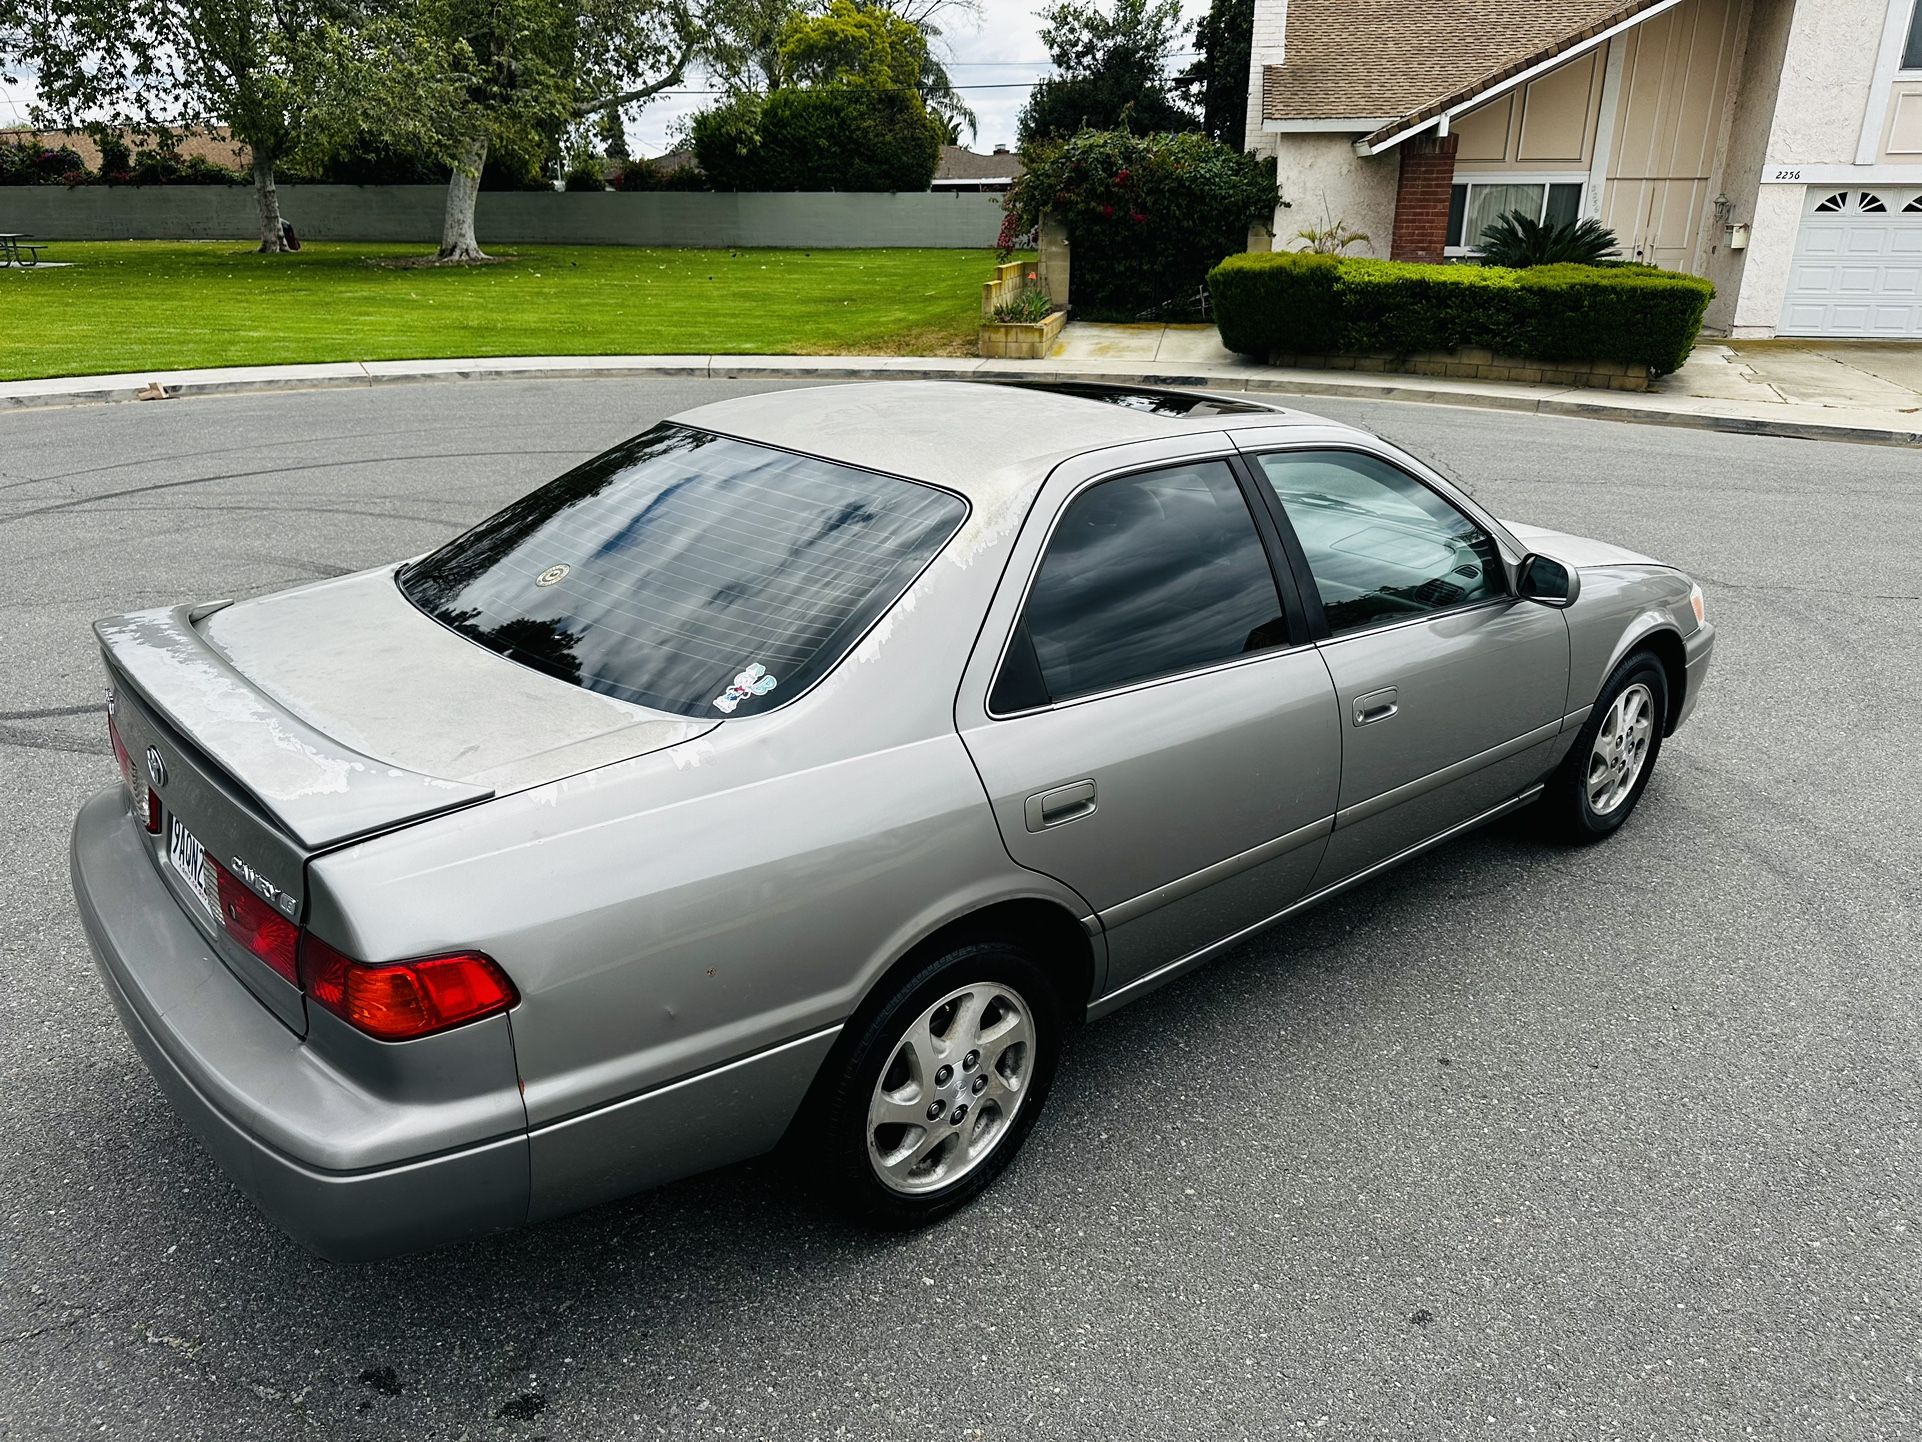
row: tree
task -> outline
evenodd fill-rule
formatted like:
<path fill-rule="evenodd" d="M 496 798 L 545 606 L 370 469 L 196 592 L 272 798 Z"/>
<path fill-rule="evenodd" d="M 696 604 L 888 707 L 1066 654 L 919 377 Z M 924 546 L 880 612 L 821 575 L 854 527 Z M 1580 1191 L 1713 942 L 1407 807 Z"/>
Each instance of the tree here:
<path fill-rule="evenodd" d="M 260 251 L 277 254 L 284 248 L 274 169 L 283 159 L 320 153 L 335 133 L 334 123 L 372 90 L 370 54 L 360 41 L 364 15 L 348 0 L 27 0 L 0 32 L 10 56 L 35 69 L 39 98 L 32 110 L 36 123 L 71 127 L 101 120 L 152 131 L 225 125 L 250 152 L 260 223 Z"/>
<path fill-rule="evenodd" d="M 1120 130 L 1142 135 L 1193 128 L 1196 118 L 1175 100 L 1167 69 L 1169 57 L 1185 31 L 1178 0 L 1114 0 L 1112 12 L 1074 0 L 1055 0 L 1038 13 L 1043 22 L 1043 39 L 1057 74 L 1036 85 L 1017 123 L 1020 143 L 1069 137 L 1081 129 Z"/>
<path fill-rule="evenodd" d="M 910 44 L 893 23 L 903 22 L 920 33 L 919 68 L 914 80 L 928 108 L 950 126 L 958 142 L 961 129 L 973 132 L 978 119 L 962 98 L 937 52 L 943 34 L 935 19 L 950 9 L 979 14 L 978 0 L 892 0 L 884 5 L 868 0 L 832 5 L 825 16 L 810 10 L 810 0 L 732 0 L 725 18 L 707 30 L 701 55 L 708 72 L 731 95 L 762 95 L 800 83 L 820 83 L 817 78 L 799 75 L 792 68 L 786 44 L 797 26 L 810 33 L 809 43 L 818 43 L 826 37 L 812 32 L 840 32 L 846 39 L 858 25 L 875 35 L 888 34 L 895 45 Z"/>
<path fill-rule="evenodd" d="M 390 58 L 386 111 L 411 129 L 413 141 L 451 166 L 438 260 L 453 263 L 485 260 L 474 223 L 481 178 L 490 150 L 533 148 L 587 118 L 644 100 L 681 81 L 706 21 L 677 0 L 403 0 L 405 41 Z"/>
<path fill-rule="evenodd" d="M 799 16 L 790 21 L 781 42 L 783 68 L 796 85 L 847 85 L 872 89 L 917 90 L 927 52 L 926 38 L 917 26 L 886 9 L 852 0 L 831 0 L 825 12 Z"/>
<path fill-rule="evenodd" d="M 1200 110 L 1202 130 L 1212 138 L 1235 149 L 1244 149 L 1252 42 L 1253 0 L 1214 0 L 1209 10 L 1194 26 L 1199 57 L 1173 83 Z"/>

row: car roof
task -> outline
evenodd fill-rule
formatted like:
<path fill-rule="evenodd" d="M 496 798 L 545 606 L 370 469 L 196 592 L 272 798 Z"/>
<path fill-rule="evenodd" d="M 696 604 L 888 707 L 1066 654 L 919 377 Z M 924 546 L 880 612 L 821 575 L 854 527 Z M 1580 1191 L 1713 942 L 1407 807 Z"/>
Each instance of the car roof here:
<path fill-rule="evenodd" d="M 1335 425 L 1323 418 L 1252 400 L 1121 384 L 1077 383 L 1048 384 L 908 380 L 853 383 L 766 392 L 705 405 L 673 417 L 678 423 L 947 487 L 977 501 L 992 501 L 1036 486 L 1056 464 L 1074 455 L 1133 442 L 1187 436 L 1253 425 Z"/>

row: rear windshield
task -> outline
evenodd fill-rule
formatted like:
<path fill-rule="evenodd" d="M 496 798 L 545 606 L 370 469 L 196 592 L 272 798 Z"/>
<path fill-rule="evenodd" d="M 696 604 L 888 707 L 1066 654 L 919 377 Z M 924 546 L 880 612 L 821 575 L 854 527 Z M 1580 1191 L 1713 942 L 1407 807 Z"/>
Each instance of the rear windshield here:
<path fill-rule="evenodd" d="M 662 425 L 547 484 L 399 574 L 409 600 L 436 619 L 506 657 L 595 691 L 680 715 L 718 717 L 766 711 L 802 691 L 833 666 L 925 567 L 966 517 L 965 502 L 930 486 L 673 425 Z"/>

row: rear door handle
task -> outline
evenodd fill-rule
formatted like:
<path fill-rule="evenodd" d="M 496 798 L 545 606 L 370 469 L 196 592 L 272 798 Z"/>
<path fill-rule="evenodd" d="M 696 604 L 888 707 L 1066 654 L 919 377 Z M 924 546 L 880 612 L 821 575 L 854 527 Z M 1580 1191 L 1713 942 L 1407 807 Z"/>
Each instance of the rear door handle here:
<path fill-rule="evenodd" d="M 1035 832 L 1075 820 L 1096 811 L 1096 785 L 1091 778 L 1030 795 L 1025 802 L 1025 818 L 1027 830 Z"/>
<path fill-rule="evenodd" d="M 1390 718 L 1398 712 L 1398 691 L 1396 687 L 1387 687 L 1357 697 L 1354 702 L 1353 715 L 1353 725 L 1360 727 Z"/>

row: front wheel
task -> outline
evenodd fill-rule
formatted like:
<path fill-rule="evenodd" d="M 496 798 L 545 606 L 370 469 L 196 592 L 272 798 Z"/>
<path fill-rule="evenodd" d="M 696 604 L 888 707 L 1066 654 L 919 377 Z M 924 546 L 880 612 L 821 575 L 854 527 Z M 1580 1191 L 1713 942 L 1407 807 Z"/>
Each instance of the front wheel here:
<path fill-rule="evenodd" d="M 1662 743 L 1667 707 L 1667 673 L 1659 660 L 1645 651 L 1629 656 L 1609 678 L 1567 757 L 1549 784 L 1543 798 L 1544 815 L 1552 831 L 1564 839 L 1580 843 L 1600 840 L 1622 827 L 1645 791 Z"/>
<path fill-rule="evenodd" d="M 926 965 L 868 1020 L 841 1063 L 809 1145 L 824 1151 L 834 1189 L 859 1219 L 890 1226 L 919 1226 L 945 1216 L 983 1191 L 1013 1158 L 1044 1105 L 1061 1047 L 1062 1009 L 1052 980 L 1023 951 L 997 940 L 959 945 Z"/>

